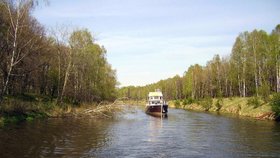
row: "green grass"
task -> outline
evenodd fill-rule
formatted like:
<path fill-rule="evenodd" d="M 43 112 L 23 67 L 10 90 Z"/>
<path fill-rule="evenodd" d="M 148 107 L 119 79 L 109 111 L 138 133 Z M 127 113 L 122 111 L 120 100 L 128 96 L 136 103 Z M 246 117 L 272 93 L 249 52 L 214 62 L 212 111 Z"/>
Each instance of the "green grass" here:
<path fill-rule="evenodd" d="M 56 105 L 55 100 L 52 101 L 51 97 L 31 94 L 20 94 L 22 95 L 10 96 L 5 96 L 4 99 L 0 105 L 0 126 L 4 126 L 4 125 L 16 123 L 24 121 L 32 121 L 35 119 L 44 118 L 48 117 L 48 113 L 53 110 Z"/>
<path fill-rule="evenodd" d="M 0 120 L 0 126 L 8 125 L 9 124 L 13 124 L 25 121 L 33 121 L 35 119 L 39 119 L 46 118 L 47 116 L 47 115 L 43 113 L 39 113 L 31 112 L 33 113 L 19 114 L 3 114 Z"/>
<path fill-rule="evenodd" d="M 274 95 L 272 96 L 270 104 L 272 108 L 272 111 L 275 112 L 276 118 L 279 122 L 280 120 L 280 93 L 274 93 L 276 94 L 272 94 Z"/>
<path fill-rule="evenodd" d="M 24 94 L 17 96 L 5 96 L 3 101 L 0 105 L 0 127 L 10 124 L 18 123 L 24 121 L 32 121 L 38 119 L 50 117 L 54 117 L 56 118 L 61 117 L 76 116 L 77 111 L 82 115 L 84 110 L 88 108 L 94 108 L 99 104 L 95 103 L 79 104 L 79 105 L 71 103 L 63 103 L 59 105 L 56 103 L 56 99 L 51 99 L 50 97 L 30 94 Z M 114 114 L 114 108 L 104 108 L 102 113 L 110 115 Z M 98 116 L 99 112 L 91 114 Z M 106 102 L 105 105 L 107 104 L 110 105 L 111 103 Z"/>
<path fill-rule="evenodd" d="M 273 116 L 273 112 L 270 103 L 263 100 L 262 98 L 250 97 L 243 98 L 239 97 L 234 97 L 230 98 L 215 98 L 211 101 L 209 98 L 197 101 L 180 107 L 180 108 L 199 111 L 207 111 L 214 112 L 227 113 L 234 114 L 242 116 L 251 117 L 259 119 L 274 119 Z M 170 101 L 169 103 L 170 107 L 176 107 L 175 105 L 175 101 Z"/>
<path fill-rule="evenodd" d="M 223 104 L 221 110 L 224 112 L 232 113 L 236 113 L 243 116 L 254 117 L 259 117 L 267 113 L 271 113 L 272 112 L 271 107 L 268 103 L 265 103 L 261 100 L 257 101 L 255 101 L 259 103 L 253 104 L 247 103 L 253 98 L 247 97 L 249 98 L 243 98 L 235 97 L 237 98 L 227 99 L 229 98 L 224 99 Z M 257 104 L 257 106 L 255 105 Z"/>

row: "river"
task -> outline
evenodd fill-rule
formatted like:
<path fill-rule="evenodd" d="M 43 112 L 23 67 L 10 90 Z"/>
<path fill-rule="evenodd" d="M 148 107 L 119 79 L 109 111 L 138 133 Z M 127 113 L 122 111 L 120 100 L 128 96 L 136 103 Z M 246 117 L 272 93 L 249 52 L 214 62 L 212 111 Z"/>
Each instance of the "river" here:
<path fill-rule="evenodd" d="M 262 121 L 205 113 L 192 112 L 178 109 L 170 109 L 167 118 L 158 118 L 145 114 L 141 108 L 135 106 L 135 109 L 120 115 L 116 119 L 108 120 L 77 119 L 73 118 L 42 120 L 17 124 L 0 129 L 0 157 L 6 158 L 13 157 L 98 157 L 106 158 L 111 157 L 115 158 L 132 157 L 189 157 L 193 158 L 200 157 L 213 157 L 217 158 L 222 157 L 280 157 L 280 124 L 272 121 Z"/>

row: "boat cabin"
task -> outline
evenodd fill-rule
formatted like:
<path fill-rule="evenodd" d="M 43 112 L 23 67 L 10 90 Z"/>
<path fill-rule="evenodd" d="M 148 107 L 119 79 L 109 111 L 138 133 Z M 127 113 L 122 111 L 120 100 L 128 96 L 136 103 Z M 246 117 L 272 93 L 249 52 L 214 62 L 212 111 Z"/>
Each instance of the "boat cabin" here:
<path fill-rule="evenodd" d="M 146 109 L 146 113 L 149 114 L 159 116 L 166 115 L 168 111 L 168 106 L 164 100 L 163 95 L 161 91 L 157 89 L 155 92 L 149 92 L 147 99 Z"/>
<path fill-rule="evenodd" d="M 149 92 L 148 97 L 148 104 L 151 105 L 160 105 L 164 104 L 164 102 L 162 92 L 158 91 L 154 92 Z"/>

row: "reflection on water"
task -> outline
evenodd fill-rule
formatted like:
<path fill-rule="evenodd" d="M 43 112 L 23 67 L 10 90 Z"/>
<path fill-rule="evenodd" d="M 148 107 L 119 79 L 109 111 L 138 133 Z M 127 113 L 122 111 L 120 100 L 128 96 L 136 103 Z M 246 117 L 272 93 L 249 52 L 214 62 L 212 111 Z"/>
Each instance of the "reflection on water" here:
<path fill-rule="evenodd" d="M 21 156 L 30 157 L 59 157 L 64 156 L 66 157 L 75 156 L 79 157 L 89 152 L 93 148 L 97 148 L 106 146 L 110 141 L 111 137 L 108 133 L 110 127 L 111 122 L 100 122 L 87 120 L 67 119 L 52 119 L 44 121 L 37 122 L 27 123 L 6 128 L 0 130 L 0 157 L 23 157 Z"/>
<path fill-rule="evenodd" d="M 107 120 L 97 121 L 85 119 L 53 119 L 42 121 L 21 124 L 0 129 L 0 157 L 279 157 L 280 153 L 280 124 L 269 121 L 259 121 L 248 119 L 242 119 L 202 113 L 191 112 L 175 109 L 170 109 L 168 118 L 158 118 L 147 115 L 140 109 L 136 108 L 136 110 L 125 114 L 114 120 Z"/>

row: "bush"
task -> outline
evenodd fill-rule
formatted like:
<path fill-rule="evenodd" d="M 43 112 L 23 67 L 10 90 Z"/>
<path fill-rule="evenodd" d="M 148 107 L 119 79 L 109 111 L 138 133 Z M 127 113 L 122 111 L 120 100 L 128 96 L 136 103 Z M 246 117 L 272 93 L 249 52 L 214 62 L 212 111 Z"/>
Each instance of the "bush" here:
<path fill-rule="evenodd" d="M 188 104 L 187 99 L 184 99 L 182 103 L 184 106 Z"/>
<path fill-rule="evenodd" d="M 205 111 L 209 111 L 210 107 L 211 108 L 213 101 L 214 100 L 210 97 L 208 97 L 204 98 L 204 99 L 200 101 L 200 103 L 205 109 Z"/>
<path fill-rule="evenodd" d="M 3 125 L 4 127 L 4 118 L 0 116 L 0 129 Z"/>
<path fill-rule="evenodd" d="M 187 98 L 187 103 L 190 104 L 194 103 L 195 101 L 192 97 L 188 97 L 190 98 Z"/>
<path fill-rule="evenodd" d="M 194 103 L 194 99 L 190 97 L 183 100 L 183 105 L 186 105 Z"/>
<path fill-rule="evenodd" d="M 180 108 L 180 101 L 179 100 L 175 100 L 174 104 L 175 106 L 175 108 Z"/>
<path fill-rule="evenodd" d="M 263 84 L 259 89 L 259 93 L 264 101 L 267 102 L 269 101 L 270 90 L 270 86 L 267 84 Z"/>
<path fill-rule="evenodd" d="M 216 104 L 215 105 L 217 109 L 216 111 L 219 111 L 221 108 L 223 103 L 223 99 L 222 98 L 218 98 Z"/>
<path fill-rule="evenodd" d="M 261 104 L 260 98 L 256 96 L 249 98 L 247 102 L 247 105 L 253 106 L 255 108 L 259 107 Z"/>
<path fill-rule="evenodd" d="M 275 112 L 276 119 L 279 119 L 280 117 L 280 93 L 275 93 L 273 96 L 271 101 L 270 104 L 272 108 L 272 111 Z"/>

